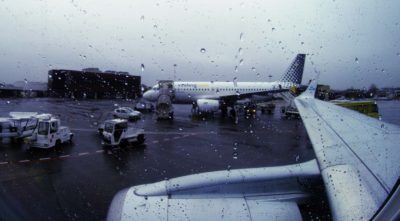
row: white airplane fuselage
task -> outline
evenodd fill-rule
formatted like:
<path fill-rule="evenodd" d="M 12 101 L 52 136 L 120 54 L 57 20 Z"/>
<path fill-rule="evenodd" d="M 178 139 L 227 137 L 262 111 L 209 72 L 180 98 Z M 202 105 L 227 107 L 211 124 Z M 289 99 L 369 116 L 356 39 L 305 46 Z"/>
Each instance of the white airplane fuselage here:
<path fill-rule="evenodd" d="M 190 104 L 200 99 L 208 99 L 219 100 L 225 97 L 233 96 L 246 95 L 246 94 L 255 96 L 259 98 L 267 95 L 271 93 L 277 92 L 290 89 L 293 86 L 297 86 L 291 82 L 239 82 L 192 82 L 175 81 L 173 84 L 174 98 L 173 103 Z M 159 95 L 158 86 L 159 85 L 155 85 L 149 90 L 145 92 L 143 96 L 146 100 L 151 101 L 156 101 Z"/>

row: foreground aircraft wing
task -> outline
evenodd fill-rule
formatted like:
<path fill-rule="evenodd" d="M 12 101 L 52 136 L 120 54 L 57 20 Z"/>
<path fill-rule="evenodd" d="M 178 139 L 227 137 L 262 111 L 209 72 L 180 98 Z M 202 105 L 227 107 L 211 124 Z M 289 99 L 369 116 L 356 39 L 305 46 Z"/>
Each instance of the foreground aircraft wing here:
<path fill-rule="evenodd" d="M 390 197 L 398 194 L 398 183 L 400 172 L 400 128 L 342 107 L 315 99 L 316 82 L 314 80 L 305 92 L 294 100 L 314 148 L 329 199 L 332 213 L 334 220 L 366 220 L 380 218 L 377 214 L 385 209 L 386 202 L 390 202 Z M 400 211 L 397 206 L 397 217 Z M 397 197 L 397 204 L 400 202 Z"/>
<path fill-rule="evenodd" d="M 185 176 L 150 184 L 135 186 L 121 191 L 115 196 L 108 212 L 107 220 L 147 220 L 151 221 L 164 220 L 242 220 L 246 221 L 267 220 L 298 220 L 302 219 L 297 203 L 310 195 L 303 190 L 304 186 L 299 182 L 299 178 L 321 177 L 316 160 L 312 160 L 304 163 L 284 166 L 216 171 Z"/>

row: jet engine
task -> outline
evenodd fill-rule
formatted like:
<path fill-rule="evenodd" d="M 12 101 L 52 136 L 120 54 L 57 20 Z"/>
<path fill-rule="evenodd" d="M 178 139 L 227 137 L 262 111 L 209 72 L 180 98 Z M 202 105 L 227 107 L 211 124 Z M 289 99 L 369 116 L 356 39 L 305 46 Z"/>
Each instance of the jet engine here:
<path fill-rule="evenodd" d="M 218 100 L 206 99 L 198 99 L 197 102 L 198 111 L 202 113 L 210 113 L 218 111 L 220 107 L 219 101 Z"/>

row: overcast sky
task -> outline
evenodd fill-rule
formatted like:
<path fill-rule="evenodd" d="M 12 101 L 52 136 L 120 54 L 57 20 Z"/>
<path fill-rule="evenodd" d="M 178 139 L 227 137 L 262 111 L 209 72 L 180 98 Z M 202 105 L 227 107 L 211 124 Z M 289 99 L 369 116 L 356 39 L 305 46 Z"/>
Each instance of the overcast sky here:
<path fill-rule="evenodd" d="M 231 80 L 236 77 L 240 81 L 266 81 L 279 79 L 297 53 L 307 53 L 303 84 L 315 76 L 316 72 L 321 72 L 320 81 L 335 88 L 360 87 L 368 87 L 375 82 L 379 87 L 390 86 L 400 86 L 400 0 L 375 1 L 365 0 L 315 0 L 293 1 L 177 0 L 163 1 L 141 0 L 88 0 L 82 1 L 72 0 L 0 0 L 0 28 L 1 32 L 0 51 L 0 82 L 11 83 L 18 80 L 47 81 L 47 70 L 52 69 L 70 69 L 79 70 L 86 67 L 97 67 L 103 70 L 127 71 L 135 75 L 141 75 L 143 83 L 150 85 L 161 79 L 190 80 Z M 141 64 L 145 67 L 142 71 Z"/>

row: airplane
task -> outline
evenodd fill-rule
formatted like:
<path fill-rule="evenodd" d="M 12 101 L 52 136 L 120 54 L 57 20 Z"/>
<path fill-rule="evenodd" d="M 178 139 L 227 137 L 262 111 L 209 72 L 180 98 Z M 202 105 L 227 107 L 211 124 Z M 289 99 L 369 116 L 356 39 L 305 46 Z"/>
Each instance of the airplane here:
<path fill-rule="evenodd" d="M 227 108 L 231 107 L 234 114 L 235 112 L 234 106 L 238 101 L 249 100 L 255 100 L 259 101 L 266 98 L 271 99 L 266 95 L 287 91 L 293 87 L 298 87 L 301 83 L 303 74 L 305 58 L 306 54 L 297 54 L 296 58 L 293 61 L 286 72 L 279 81 L 269 82 L 237 82 L 236 80 L 229 82 L 219 82 L 215 81 L 203 82 L 166 81 L 170 84 L 169 88 L 172 93 L 172 102 L 178 104 L 193 104 L 193 110 L 200 114 L 203 113 L 212 113 L 221 110 L 224 116 L 227 112 Z M 156 102 L 160 95 L 160 82 L 147 91 L 143 95 L 144 99 L 152 102 Z"/>
<path fill-rule="evenodd" d="M 302 179 L 322 177 L 327 195 L 333 220 L 400 220 L 400 158 L 398 141 L 400 140 L 400 127 L 379 120 L 333 104 L 315 99 L 316 81 L 312 81 L 305 92 L 294 99 L 315 151 L 316 159 L 298 164 L 282 166 L 230 170 L 201 173 L 170 179 L 155 183 L 136 186 L 117 192 L 108 211 L 107 220 L 254 220 L 302 220 L 298 204 L 310 195 L 301 183 Z"/>

